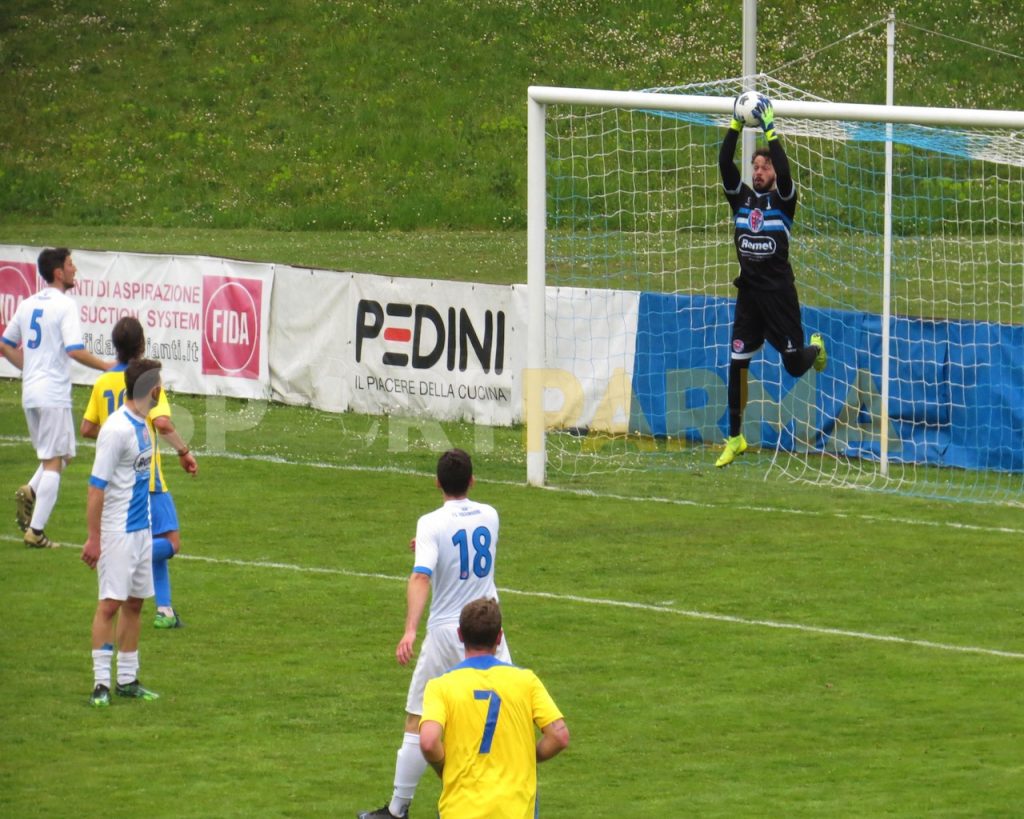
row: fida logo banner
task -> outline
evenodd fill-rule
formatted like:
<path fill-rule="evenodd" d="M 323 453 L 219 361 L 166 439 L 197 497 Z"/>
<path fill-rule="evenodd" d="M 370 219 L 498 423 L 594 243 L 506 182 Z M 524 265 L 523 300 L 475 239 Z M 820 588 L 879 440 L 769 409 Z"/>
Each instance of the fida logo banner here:
<path fill-rule="evenodd" d="M 36 265 L 28 262 L 6 261 L 0 261 L 0 335 L 2 335 L 21 301 L 37 292 L 38 284 L 42 283 L 42 279 L 37 276 Z"/>
<path fill-rule="evenodd" d="M 260 308 L 262 301 L 262 282 L 256 279 L 203 275 L 202 374 L 258 379 L 263 339 L 260 318 Z"/>

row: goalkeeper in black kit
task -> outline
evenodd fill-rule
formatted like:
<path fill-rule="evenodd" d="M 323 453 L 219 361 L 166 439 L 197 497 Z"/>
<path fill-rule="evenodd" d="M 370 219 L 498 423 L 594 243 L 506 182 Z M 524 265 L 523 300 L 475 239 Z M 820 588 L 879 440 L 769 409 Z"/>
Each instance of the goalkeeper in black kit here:
<path fill-rule="evenodd" d="M 740 270 L 734 283 L 738 290 L 731 339 L 728 378 L 728 403 L 729 437 L 715 466 L 725 467 L 748 448 L 742 432 L 742 420 L 747 398 L 747 380 L 750 361 L 766 340 L 780 352 L 784 368 L 791 376 L 800 377 L 813 366 L 818 372 L 824 368 L 827 359 L 824 341 L 819 333 L 811 334 L 809 346 L 804 346 L 804 334 L 793 270 L 789 261 L 789 237 L 797 202 L 797 192 L 788 161 L 774 127 L 774 111 L 769 98 L 762 96 L 753 113 L 765 134 L 767 147 L 756 150 L 752 160 L 752 188 L 744 184 L 733 158 L 743 123 L 734 117 L 720 148 L 719 163 L 722 182 L 734 219 L 734 239 Z"/>

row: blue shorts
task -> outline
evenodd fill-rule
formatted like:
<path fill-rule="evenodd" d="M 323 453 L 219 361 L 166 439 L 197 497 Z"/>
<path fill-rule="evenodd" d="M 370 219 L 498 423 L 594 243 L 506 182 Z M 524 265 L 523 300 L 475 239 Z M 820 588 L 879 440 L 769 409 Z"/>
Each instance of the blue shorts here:
<path fill-rule="evenodd" d="M 152 518 L 151 531 L 155 536 L 179 530 L 179 523 L 173 499 L 169 492 L 150 493 L 151 520 Z"/>

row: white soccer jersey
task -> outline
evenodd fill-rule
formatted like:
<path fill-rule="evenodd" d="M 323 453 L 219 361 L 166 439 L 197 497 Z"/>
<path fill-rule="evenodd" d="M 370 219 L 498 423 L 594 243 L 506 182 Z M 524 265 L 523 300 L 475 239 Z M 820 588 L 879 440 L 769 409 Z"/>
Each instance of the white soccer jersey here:
<path fill-rule="evenodd" d="M 497 598 L 494 574 L 499 524 L 497 512 L 493 507 L 466 499 L 446 501 L 441 508 L 422 516 L 417 523 L 414 571 L 431 576 L 432 596 L 427 627 L 431 629 L 440 624 L 458 623 L 462 608 L 470 601 L 483 597 Z"/>
<path fill-rule="evenodd" d="M 19 343 L 23 343 L 24 363 L 22 374 L 22 403 L 24 407 L 71 407 L 71 387 L 69 351 L 84 348 L 78 309 L 74 301 L 58 288 L 47 287 L 20 303 L 3 336 L 3 342 L 16 347 Z"/>
<path fill-rule="evenodd" d="M 112 414 L 101 428 L 97 441 L 95 458 L 89 483 L 105 492 L 100 532 L 131 532 L 150 528 L 149 485 L 153 449 L 151 432 L 144 419 L 131 412 L 126 404 Z"/>

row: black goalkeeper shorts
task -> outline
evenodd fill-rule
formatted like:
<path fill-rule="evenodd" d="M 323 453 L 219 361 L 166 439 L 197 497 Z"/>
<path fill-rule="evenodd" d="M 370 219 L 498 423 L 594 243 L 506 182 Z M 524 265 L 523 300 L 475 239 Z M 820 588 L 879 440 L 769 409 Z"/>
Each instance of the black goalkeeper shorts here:
<path fill-rule="evenodd" d="M 733 357 L 742 358 L 748 357 L 761 348 L 766 339 L 780 353 L 798 350 L 804 346 L 804 334 L 801 319 L 800 306 L 795 285 L 791 283 L 786 287 L 776 290 L 738 289 L 731 342 L 731 353 Z"/>

